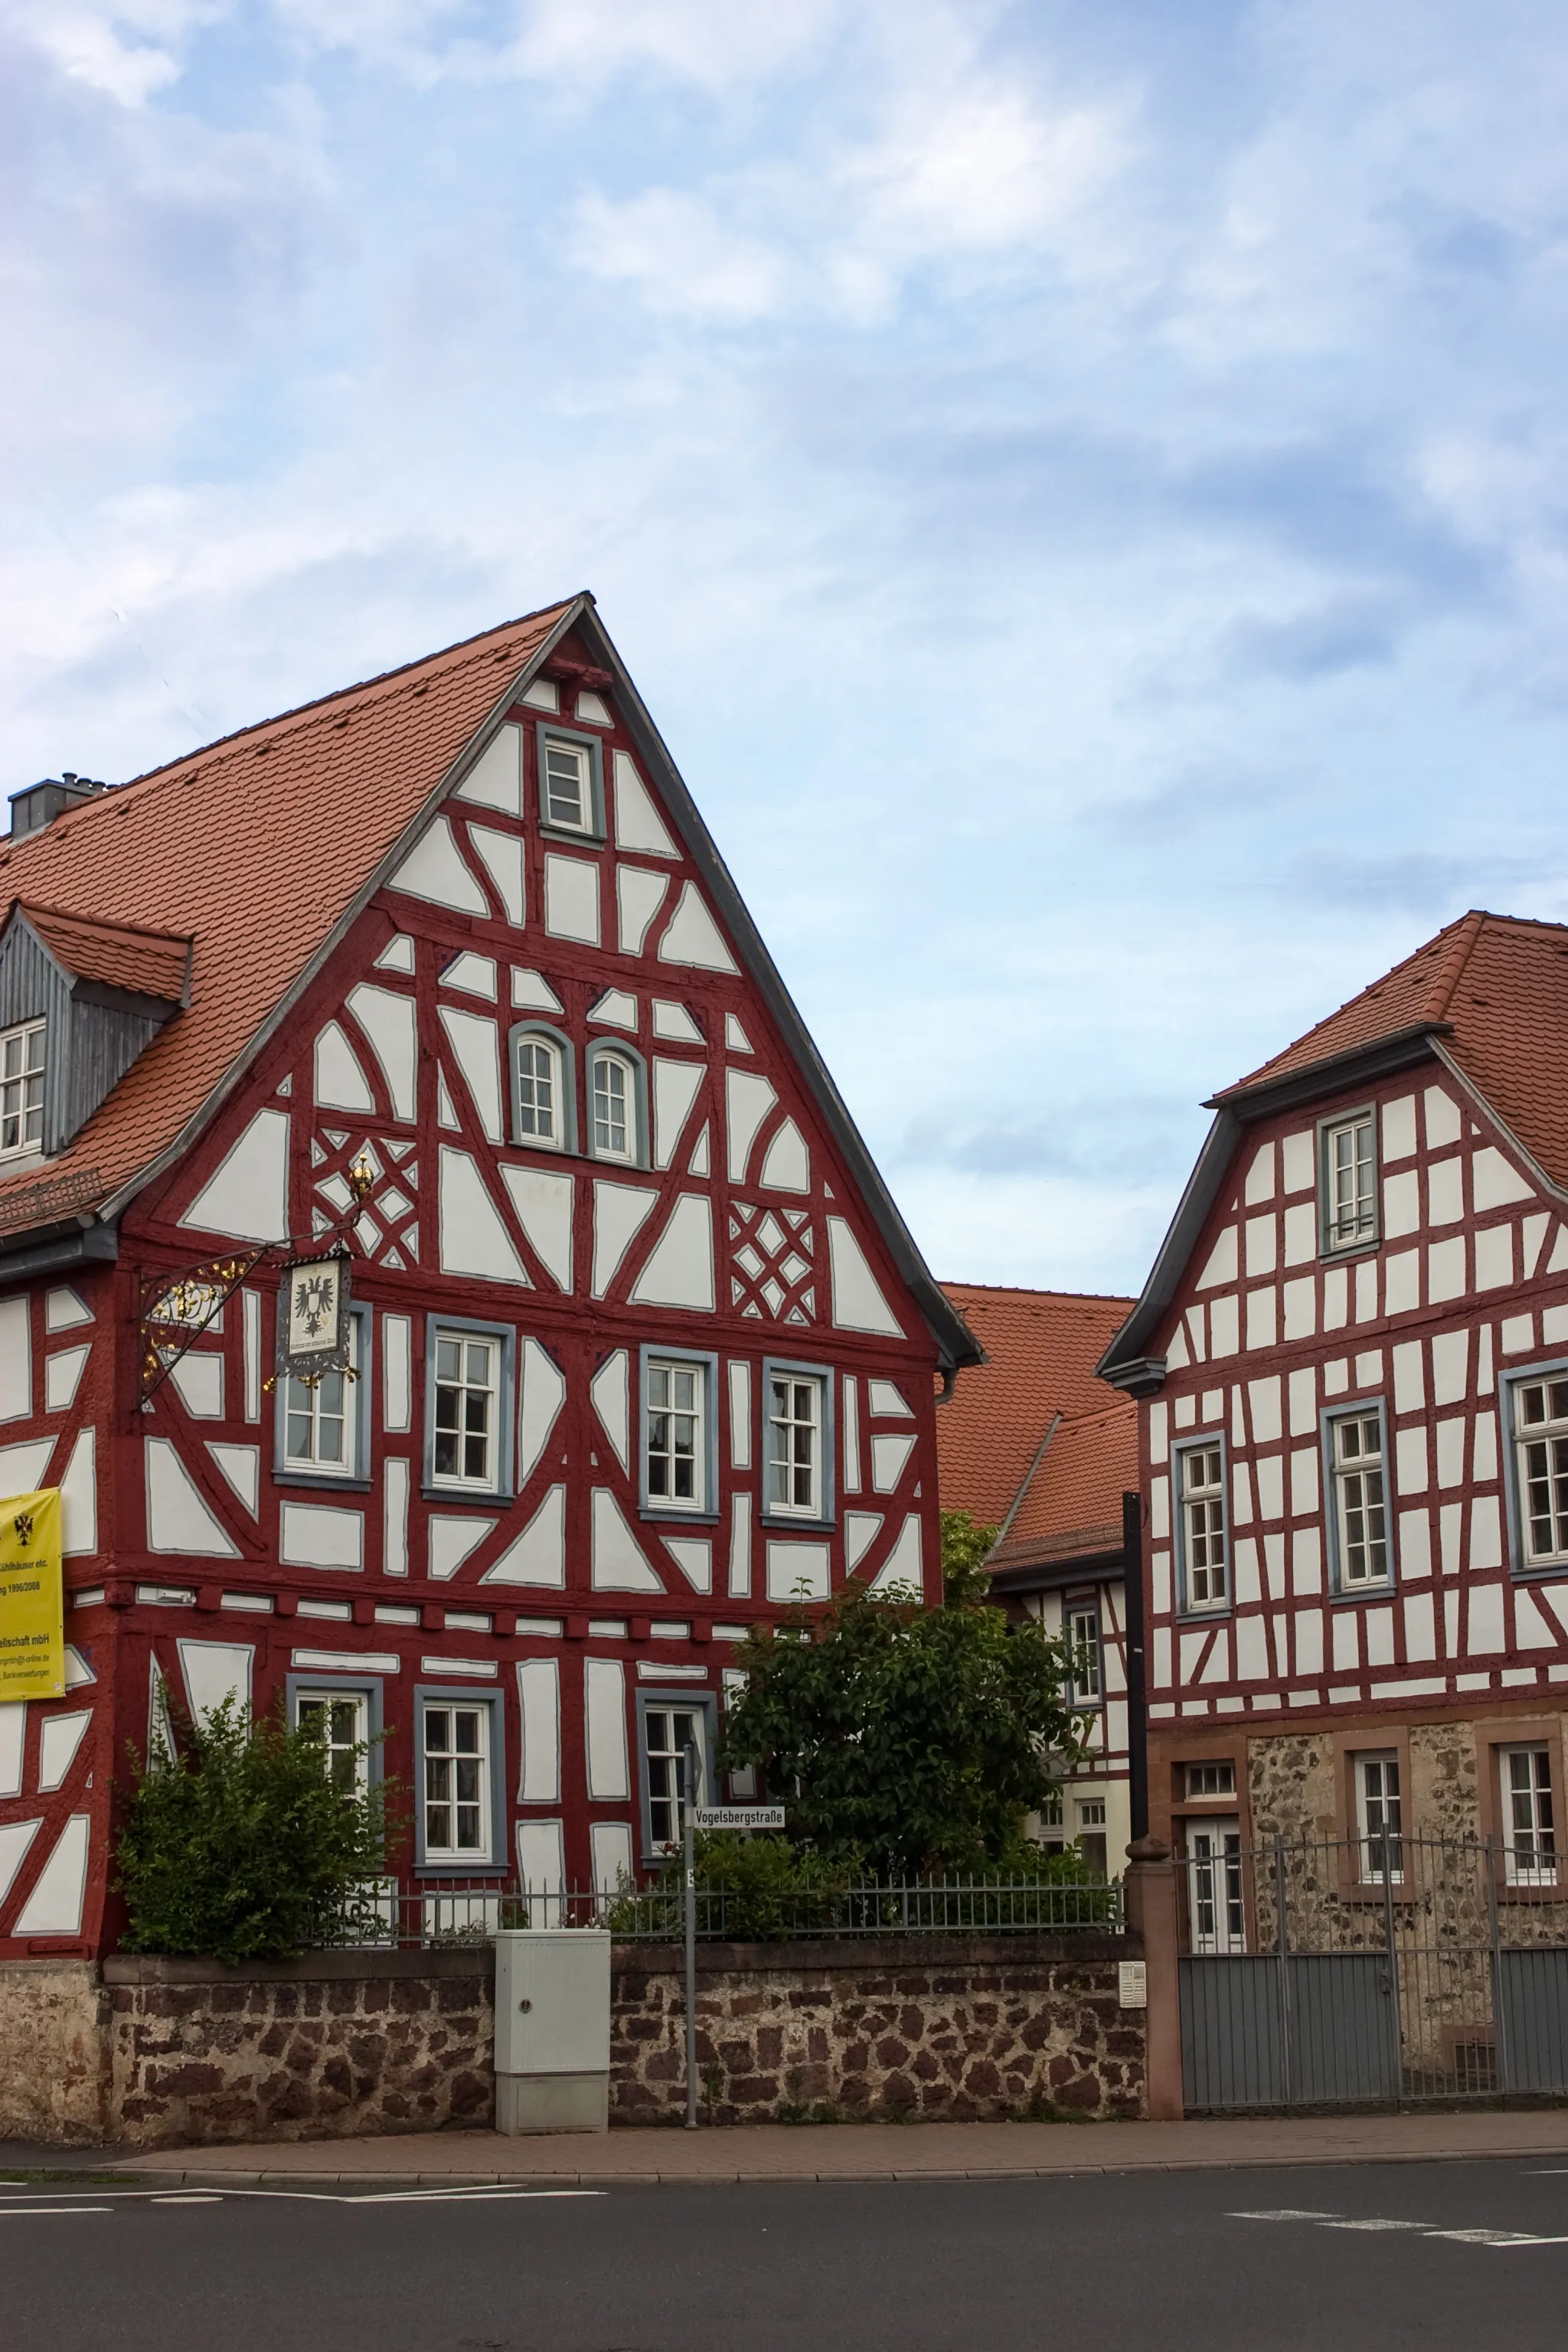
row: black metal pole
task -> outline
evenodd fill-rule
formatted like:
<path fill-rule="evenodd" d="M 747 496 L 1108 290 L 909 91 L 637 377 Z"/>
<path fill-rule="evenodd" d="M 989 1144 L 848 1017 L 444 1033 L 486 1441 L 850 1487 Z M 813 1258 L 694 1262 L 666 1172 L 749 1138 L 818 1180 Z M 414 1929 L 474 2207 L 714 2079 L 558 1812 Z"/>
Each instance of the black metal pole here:
<path fill-rule="evenodd" d="M 1123 1492 L 1122 1517 L 1124 1585 L 1123 1619 L 1125 1633 L 1131 1827 L 1134 1842 L 1149 1834 L 1149 1805 L 1147 1741 L 1147 1697 L 1142 1496 L 1138 1492 Z"/>

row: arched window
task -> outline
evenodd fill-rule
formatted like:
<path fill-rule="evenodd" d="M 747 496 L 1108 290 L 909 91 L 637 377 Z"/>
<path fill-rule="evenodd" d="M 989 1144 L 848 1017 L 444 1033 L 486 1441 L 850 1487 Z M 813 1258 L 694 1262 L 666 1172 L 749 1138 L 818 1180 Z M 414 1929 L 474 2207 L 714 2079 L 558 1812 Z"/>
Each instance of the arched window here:
<path fill-rule="evenodd" d="M 638 1165 L 647 1165 L 645 1068 L 640 1056 L 628 1047 L 605 1044 L 590 1047 L 587 1061 L 587 1147 L 593 1157 Z"/>
<path fill-rule="evenodd" d="M 513 1133 L 517 1142 L 562 1150 L 575 1150 L 574 1112 L 569 1045 L 559 1034 L 541 1024 L 524 1024 L 513 1029 L 510 1037 Z"/>

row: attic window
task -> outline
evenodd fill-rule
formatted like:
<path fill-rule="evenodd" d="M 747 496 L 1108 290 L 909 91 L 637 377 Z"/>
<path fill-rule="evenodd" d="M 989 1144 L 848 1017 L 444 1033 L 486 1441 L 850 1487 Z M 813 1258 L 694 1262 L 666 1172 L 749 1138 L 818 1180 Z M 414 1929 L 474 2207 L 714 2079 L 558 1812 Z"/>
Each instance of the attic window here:
<path fill-rule="evenodd" d="M 13 1027 L 0 1034 L 0 1158 L 17 1155 L 42 1146 L 44 1113 L 45 1023 L 41 1020 Z"/>

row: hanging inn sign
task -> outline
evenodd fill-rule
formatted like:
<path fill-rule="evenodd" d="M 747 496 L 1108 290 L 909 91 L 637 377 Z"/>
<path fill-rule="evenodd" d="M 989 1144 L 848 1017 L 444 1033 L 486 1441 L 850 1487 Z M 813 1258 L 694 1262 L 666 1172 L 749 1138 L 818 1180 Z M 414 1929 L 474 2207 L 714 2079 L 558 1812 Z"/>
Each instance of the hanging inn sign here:
<path fill-rule="evenodd" d="M 313 1381 L 327 1373 L 347 1370 L 351 1352 L 350 1260 L 344 1250 L 325 1256 L 291 1264 L 283 1270 L 280 1295 L 279 1373 Z"/>

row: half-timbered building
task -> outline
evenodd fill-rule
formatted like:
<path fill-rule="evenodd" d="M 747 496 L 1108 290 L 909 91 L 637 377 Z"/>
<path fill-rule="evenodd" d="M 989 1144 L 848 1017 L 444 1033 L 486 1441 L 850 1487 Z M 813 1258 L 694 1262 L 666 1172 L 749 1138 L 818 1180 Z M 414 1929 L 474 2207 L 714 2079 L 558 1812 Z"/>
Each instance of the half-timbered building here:
<path fill-rule="evenodd" d="M 115 1778 L 174 1706 L 196 1714 L 226 1696 L 315 1716 L 349 1769 L 395 1772 L 413 1799 L 405 1886 L 480 1881 L 610 1885 L 652 1864 L 676 1828 L 679 1753 L 691 1741 L 707 1772 L 735 1643 L 794 1600 L 821 1601 L 847 1578 L 938 1592 L 934 1392 L 978 1351 L 915 1248 L 589 598 L 583 595 L 105 790 L 67 779 L 16 796 L 0 889 L 0 1496 L 54 1487 L 64 1495 L 69 1687 L 61 1699 L 0 1707 L 0 1951 L 99 1950 L 116 1928 L 109 1888 Z M 289 1351 L 337 1316 L 341 1368 L 291 1374 Z"/>
<path fill-rule="evenodd" d="M 1493 1839 L 1500 1895 L 1525 1899 L 1556 1888 L 1561 1868 L 1568 1624 L 1568 928 L 1471 912 L 1248 1077 L 1213 1098 L 1214 1125 L 1141 1300 L 1106 1353 L 1102 1374 L 1140 1402 L 1142 1483 L 1147 1507 L 1151 1827 L 1189 1852 L 1265 1847 L 1276 1836 L 1337 1842 L 1352 1876 L 1397 1880 L 1404 1838 Z"/>

